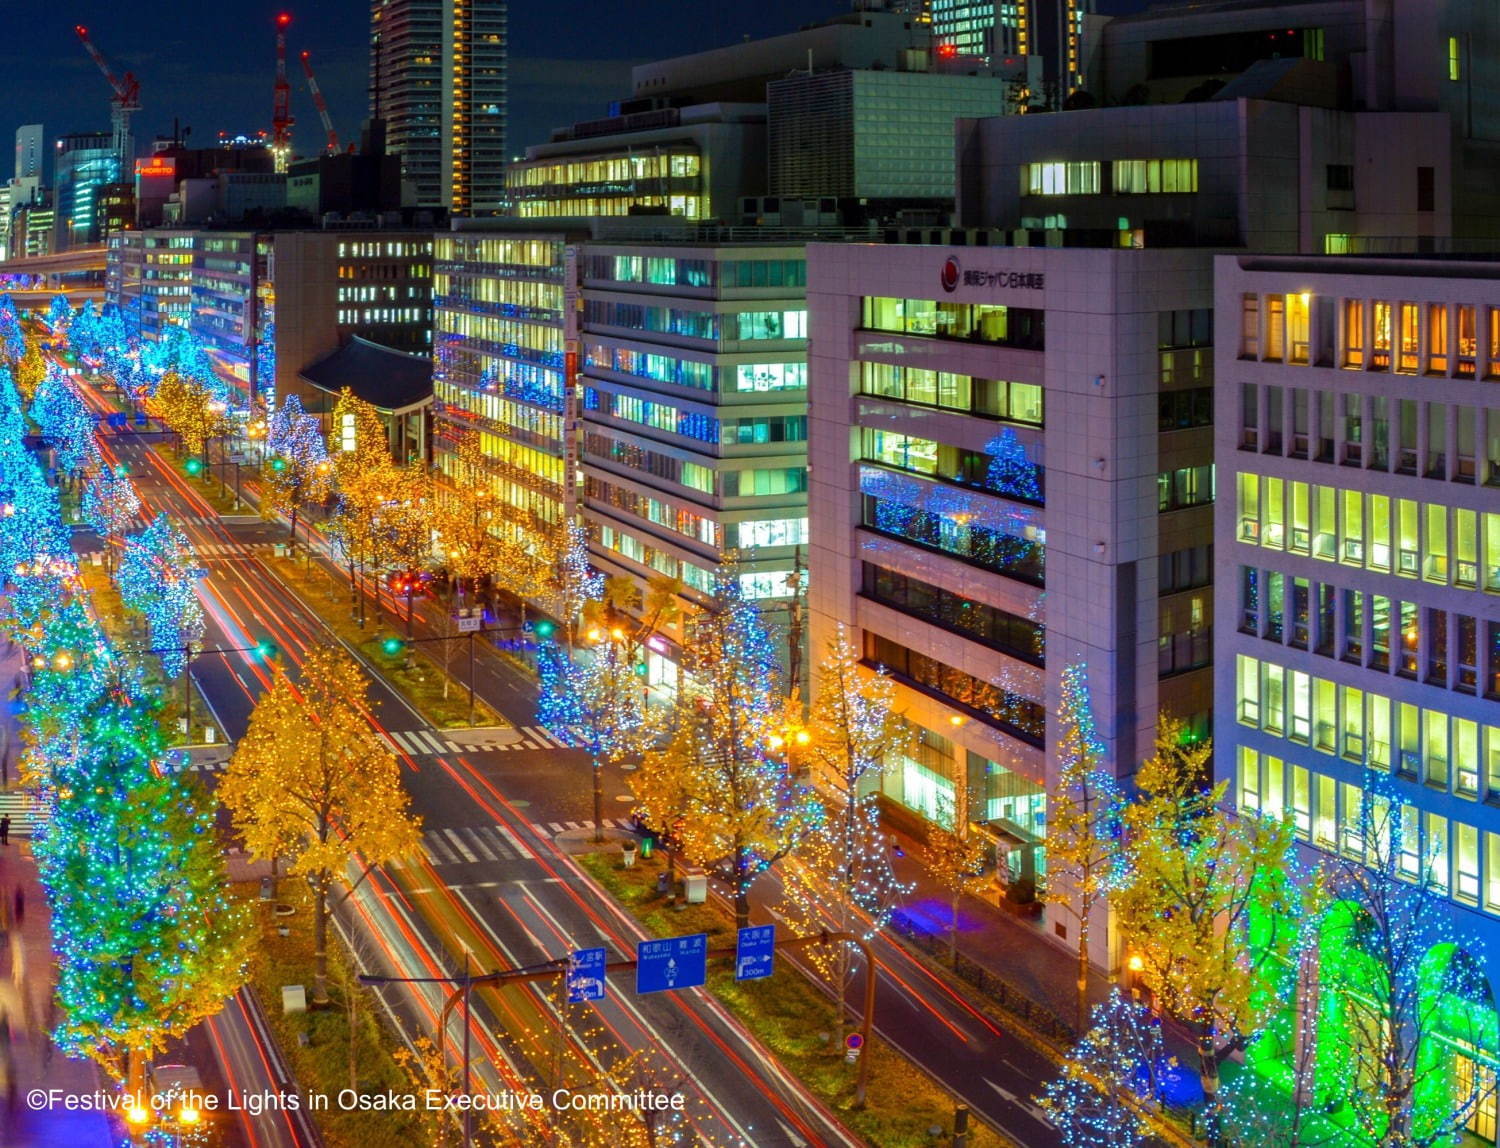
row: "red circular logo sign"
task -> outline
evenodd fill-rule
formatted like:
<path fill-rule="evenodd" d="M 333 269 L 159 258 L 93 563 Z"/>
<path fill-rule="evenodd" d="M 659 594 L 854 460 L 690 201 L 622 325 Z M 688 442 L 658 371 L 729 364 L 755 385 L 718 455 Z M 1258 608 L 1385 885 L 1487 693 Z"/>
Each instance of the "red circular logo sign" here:
<path fill-rule="evenodd" d="M 954 291 L 959 283 L 961 269 L 959 261 L 956 256 L 950 256 L 943 265 L 940 278 L 943 289 L 948 292 Z"/>

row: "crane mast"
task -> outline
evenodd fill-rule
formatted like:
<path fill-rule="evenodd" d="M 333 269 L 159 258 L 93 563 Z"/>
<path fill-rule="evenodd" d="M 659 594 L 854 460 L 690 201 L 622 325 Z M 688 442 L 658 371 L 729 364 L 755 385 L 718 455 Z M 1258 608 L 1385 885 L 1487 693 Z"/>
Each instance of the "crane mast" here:
<path fill-rule="evenodd" d="M 276 17 L 276 75 L 274 87 L 272 148 L 276 171 L 286 172 L 291 154 L 291 128 L 295 122 L 290 111 L 290 86 L 286 72 L 286 29 L 292 19 L 290 14 L 282 13 Z"/>
<path fill-rule="evenodd" d="M 117 77 L 98 48 L 94 45 L 85 26 L 76 25 L 75 32 L 114 93 L 111 99 L 112 148 L 118 156 L 121 180 L 127 177 L 127 170 L 134 156 L 133 138 L 130 129 L 130 116 L 140 109 L 140 85 L 133 73 L 126 71 L 122 77 Z"/>
<path fill-rule="evenodd" d="M 326 148 L 329 155 L 336 155 L 339 151 L 339 143 L 325 99 L 317 83 L 310 60 L 310 53 L 304 49 L 300 55 L 308 88 L 321 119 L 327 138 Z"/>

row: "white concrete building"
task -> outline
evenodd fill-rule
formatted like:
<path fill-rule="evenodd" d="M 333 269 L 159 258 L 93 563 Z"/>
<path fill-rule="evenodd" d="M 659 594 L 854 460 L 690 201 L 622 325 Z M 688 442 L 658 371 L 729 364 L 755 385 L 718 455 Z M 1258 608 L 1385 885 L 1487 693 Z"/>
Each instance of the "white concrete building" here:
<path fill-rule="evenodd" d="M 892 817 L 940 817 L 958 770 L 971 778 L 972 819 L 990 827 L 1000 847 L 1001 882 L 1028 879 L 1043 863 L 1047 794 L 1058 773 L 1056 718 L 1064 667 L 1084 663 L 1110 771 L 1125 777 L 1151 749 L 1159 709 L 1169 709 L 1206 733 L 1209 694 L 1211 531 L 1209 261 L 1202 252 L 810 245 L 809 606 L 813 658 L 841 622 L 871 663 L 889 667 L 920 749 L 892 768 L 882 784 Z M 1096 961 L 1108 963 L 1107 930 L 1099 928 Z M 1070 922 L 1060 915 L 1048 931 L 1066 940 Z"/>

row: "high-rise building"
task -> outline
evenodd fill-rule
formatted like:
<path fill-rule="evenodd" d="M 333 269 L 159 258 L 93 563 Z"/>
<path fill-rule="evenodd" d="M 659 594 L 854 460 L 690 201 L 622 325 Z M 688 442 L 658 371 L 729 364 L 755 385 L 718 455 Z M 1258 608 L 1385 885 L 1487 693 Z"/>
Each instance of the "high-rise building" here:
<path fill-rule="evenodd" d="M 103 187 L 121 181 L 120 161 L 111 133 L 76 133 L 63 136 L 57 141 L 54 158 L 54 237 L 52 251 L 58 252 L 99 243 L 103 237 L 105 218 L 102 199 Z"/>
<path fill-rule="evenodd" d="M 1497 1111 L 1492 1069 L 1476 1060 L 1474 1024 L 1494 1032 L 1493 985 L 1500 918 L 1500 494 L 1500 263 L 1278 256 L 1220 256 L 1214 277 L 1220 333 L 1216 353 L 1215 446 L 1222 482 L 1215 518 L 1216 589 L 1215 766 L 1242 815 L 1289 821 L 1305 860 L 1374 865 L 1376 877 L 1423 884 L 1441 900 L 1434 912 L 1408 922 L 1406 900 L 1389 901 L 1412 953 L 1389 967 L 1413 979 L 1420 960 L 1424 996 L 1478 983 L 1487 989 L 1459 1006 L 1424 1002 L 1420 1049 L 1431 1084 L 1421 1103 L 1438 1112 L 1455 1111 L 1441 1091 L 1488 1080 L 1466 1112 L 1471 1143 L 1494 1143 Z M 1335 927 L 1312 950 L 1305 983 L 1279 992 L 1301 1055 L 1348 1056 L 1346 1038 L 1332 1037 L 1342 995 L 1391 958 L 1370 961 Z M 1265 1053 L 1250 1061 L 1283 1080 L 1288 1047 Z M 1317 1080 L 1346 1087 L 1351 1077 L 1318 1064 Z"/>
<path fill-rule="evenodd" d="M 455 217 L 497 214 L 502 197 L 507 103 L 507 8 L 505 0 L 371 0 L 371 115 L 386 122 L 388 149 L 401 157 L 404 177 L 418 206 L 448 209 Z"/>
<path fill-rule="evenodd" d="M 35 179 L 39 181 L 44 178 L 45 144 L 42 124 L 28 124 L 17 129 L 15 137 L 15 155 L 14 178 L 18 180 Z"/>
<path fill-rule="evenodd" d="M 1091 19 L 1094 7 L 1093 0 L 932 0 L 930 13 L 933 39 L 941 56 L 955 56 L 985 61 L 993 67 L 1034 58 L 1040 66 L 1031 74 L 1050 89 L 1050 105 L 1059 106 L 1073 92 L 1089 85 L 1085 37 L 1098 27 Z M 1031 92 L 1032 102 L 1040 102 L 1044 92 Z"/>

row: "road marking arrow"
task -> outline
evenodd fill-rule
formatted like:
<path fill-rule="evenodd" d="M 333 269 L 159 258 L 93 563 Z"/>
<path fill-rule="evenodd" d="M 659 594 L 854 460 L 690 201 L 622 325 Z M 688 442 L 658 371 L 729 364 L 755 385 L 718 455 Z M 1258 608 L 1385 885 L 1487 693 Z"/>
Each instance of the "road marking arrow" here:
<path fill-rule="evenodd" d="M 1043 1109 L 1028 1100 L 1023 1100 L 1019 1096 L 985 1077 L 984 1082 L 1009 1103 L 1021 1109 L 1043 1124 L 1052 1125 L 1050 1118 Z"/>

